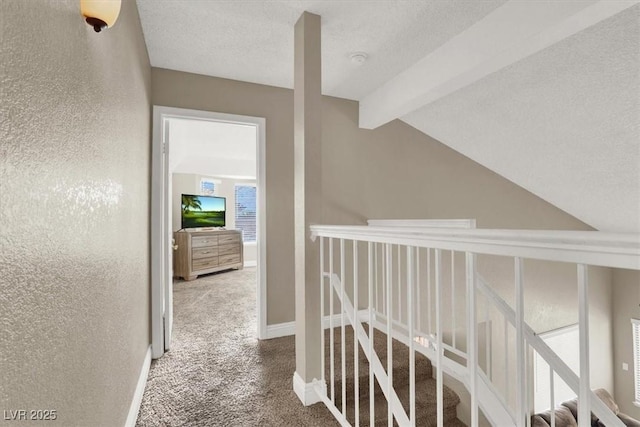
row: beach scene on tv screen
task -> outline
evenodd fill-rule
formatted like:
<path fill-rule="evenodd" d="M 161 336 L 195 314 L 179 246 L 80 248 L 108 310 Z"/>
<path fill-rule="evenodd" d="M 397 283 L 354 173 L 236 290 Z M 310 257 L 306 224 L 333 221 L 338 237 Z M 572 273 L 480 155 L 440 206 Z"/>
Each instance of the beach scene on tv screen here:
<path fill-rule="evenodd" d="M 212 227 L 225 227 L 225 200 L 222 198 L 207 197 L 187 195 L 182 195 L 182 228 Z"/>

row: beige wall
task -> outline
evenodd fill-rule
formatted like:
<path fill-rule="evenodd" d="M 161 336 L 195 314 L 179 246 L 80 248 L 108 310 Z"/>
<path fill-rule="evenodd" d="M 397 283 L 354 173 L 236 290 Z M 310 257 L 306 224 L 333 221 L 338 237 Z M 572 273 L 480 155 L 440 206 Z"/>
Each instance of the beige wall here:
<path fill-rule="evenodd" d="M 323 168 L 324 218 L 327 223 L 348 224 L 362 224 L 369 218 L 476 218 L 481 228 L 578 229 L 591 229 L 557 208 L 400 121 L 394 121 L 374 131 L 359 129 L 357 125 L 357 102 L 324 97 L 323 120 Z M 159 105 L 267 117 L 267 200 L 269 324 L 293 320 L 292 274 L 293 246 L 293 155 L 292 90 L 283 89 L 168 70 L 152 68 L 152 103 Z M 562 313 L 559 323 L 571 322 L 571 318 Z M 505 268 L 495 268 L 497 276 Z"/>
<path fill-rule="evenodd" d="M 621 411 L 635 418 L 640 420 L 640 408 L 633 405 L 634 395 L 634 386 L 633 373 L 634 365 L 633 358 L 631 318 L 640 319 L 640 271 L 613 269 L 613 331 L 614 353 L 614 372 L 615 384 L 614 397 L 619 406 Z M 629 371 L 622 370 L 622 363 L 628 363 Z"/>
<path fill-rule="evenodd" d="M 293 92 L 289 90 L 168 70 L 152 68 L 152 104 L 157 105 L 202 110 L 260 117 L 266 118 L 266 138 L 267 270 L 267 302 L 269 309 L 267 316 L 267 324 L 274 324 L 291 321 L 294 317 L 293 272 Z"/>
<path fill-rule="evenodd" d="M 568 229 L 589 230 L 588 226 L 523 189 L 400 121 L 394 121 L 374 131 L 358 129 L 358 106 L 356 102 L 323 97 L 322 158 L 323 216 L 325 223 L 344 224 L 364 224 L 367 218 L 475 218 L 480 228 Z M 293 271 L 293 154 L 292 91 L 288 90 L 154 68 L 152 72 L 153 103 L 157 105 L 266 117 L 267 187 L 268 324 L 292 321 L 294 316 Z M 577 291 L 575 267 L 556 263 L 541 263 L 530 261 L 525 264 L 527 319 L 538 333 L 577 322 Z M 593 365 L 599 367 L 593 382 L 612 390 L 611 285 L 610 269 L 591 269 L 591 306 L 592 342 L 601 343 L 593 348 Z M 511 261 L 495 257 L 491 260 L 483 257 L 479 261 L 480 271 L 508 302 L 513 298 L 513 266 Z"/>
<path fill-rule="evenodd" d="M 97 34 L 82 21 L 77 0 L 24 1 L 4 0 L 0 2 L 0 79 L 2 86 L 0 109 L 0 369 L 0 409 L 56 409 L 59 426 L 109 426 L 124 425 L 149 343 L 149 239 L 150 67 L 135 2 L 125 0 L 116 27 Z"/>

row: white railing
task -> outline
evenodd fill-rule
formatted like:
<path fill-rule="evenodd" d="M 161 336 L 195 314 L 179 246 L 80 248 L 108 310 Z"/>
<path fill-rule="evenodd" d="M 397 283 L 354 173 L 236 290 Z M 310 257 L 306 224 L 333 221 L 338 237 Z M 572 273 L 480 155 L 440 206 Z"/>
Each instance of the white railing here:
<path fill-rule="evenodd" d="M 470 425 L 477 427 L 481 410 L 493 425 L 529 426 L 532 413 L 528 372 L 530 353 L 535 352 L 549 364 L 552 382 L 555 375 L 567 384 L 579 397 L 579 427 L 589 426 L 591 411 L 609 426 L 623 426 L 621 422 L 592 392 L 590 386 L 588 340 L 588 265 L 640 269 L 640 239 L 638 235 L 594 232 L 507 230 L 476 230 L 473 221 L 455 220 L 435 223 L 427 221 L 371 221 L 369 226 L 311 226 L 312 238 L 319 239 L 322 288 L 320 312 L 329 317 L 328 345 L 329 357 L 321 379 L 330 386 L 322 399 L 342 425 L 360 425 L 361 413 L 367 413 L 373 426 L 376 410 L 375 391 L 378 387 L 386 399 L 387 425 L 415 426 L 417 422 L 415 352 L 427 355 L 436 370 L 437 425 L 444 424 L 444 385 L 446 376 L 450 376 L 462 382 L 470 393 Z M 524 258 L 577 264 L 581 370 L 579 377 L 558 358 L 524 321 L 524 286 L 523 262 Z M 515 303 L 513 308 L 503 301 L 477 273 L 477 255 L 496 255 L 513 258 Z M 393 386 L 394 362 L 392 338 L 405 343 L 409 351 L 409 368 L 408 401 L 402 401 Z M 368 405 L 361 405 L 360 353 L 364 355 L 369 366 L 368 385 Z M 375 330 L 386 333 L 386 369 L 375 350 Z M 498 384 L 494 366 L 500 359 L 506 371 L 515 370 L 515 382 L 504 375 Z M 353 387 L 348 389 L 347 348 L 353 360 Z M 325 361 L 325 335 L 322 331 L 322 360 Z M 346 333 L 353 330 L 353 343 L 346 343 Z M 498 343 L 498 328 L 504 329 L 503 342 Z M 340 334 L 339 344 L 335 338 L 336 332 Z M 504 353 L 493 350 L 500 347 Z"/>

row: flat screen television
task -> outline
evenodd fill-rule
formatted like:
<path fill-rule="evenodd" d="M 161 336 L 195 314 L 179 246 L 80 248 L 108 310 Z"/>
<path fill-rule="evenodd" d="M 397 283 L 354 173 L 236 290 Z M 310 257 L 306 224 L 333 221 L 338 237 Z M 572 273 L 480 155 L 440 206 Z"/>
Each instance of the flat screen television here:
<path fill-rule="evenodd" d="M 226 199 L 223 197 L 182 194 L 182 220 L 181 224 L 182 228 L 195 228 L 218 227 L 224 227 L 226 218 Z"/>

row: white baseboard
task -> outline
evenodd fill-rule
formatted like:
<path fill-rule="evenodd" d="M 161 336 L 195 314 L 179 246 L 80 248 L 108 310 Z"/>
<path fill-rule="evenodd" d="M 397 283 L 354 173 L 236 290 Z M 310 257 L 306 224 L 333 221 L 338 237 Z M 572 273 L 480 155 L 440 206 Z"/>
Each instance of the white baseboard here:
<path fill-rule="evenodd" d="M 267 325 L 266 339 L 278 338 L 281 337 L 295 335 L 295 321 L 291 321 L 272 325 Z M 368 321 L 368 309 L 363 309 L 358 312 L 358 315 L 361 321 Z M 340 314 L 333 314 L 333 323 L 334 327 L 339 326 L 341 321 L 341 317 Z M 330 325 L 329 316 L 325 316 L 324 321 L 324 328 L 328 329 Z M 351 324 L 345 314 L 345 325 Z"/>
<path fill-rule="evenodd" d="M 132 400 L 127 419 L 125 423 L 125 427 L 135 427 L 136 421 L 139 413 L 148 376 L 151 362 L 152 350 L 151 346 L 149 346 L 142 365 L 135 392 Z"/>
<path fill-rule="evenodd" d="M 267 325 L 266 339 L 270 339 L 293 335 L 295 334 L 295 322 L 291 321 L 293 322 L 288 322 L 271 325 Z"/>
<path fill-rule="evenodd" d="M 315 385 L 319 383 L 326 396 L 326 383 L 320 381 L 315 379 L 309 383 L 305 383 L 304 381 L 297 372 L 294 372 L 293 379 L 293 389 L 296 394 L 304 406 L 308 406 L 323 401 L 316 391 Z"/>
<path fill-rule="evenodd" d="M 244 261 L 243 266 L 246 267 L 256 267 L 257 265 L 257 261 L 255 260 L 251 260 L 247 261 Z"/>

